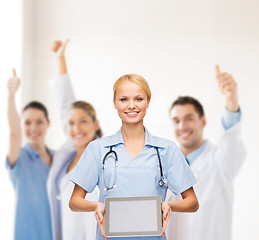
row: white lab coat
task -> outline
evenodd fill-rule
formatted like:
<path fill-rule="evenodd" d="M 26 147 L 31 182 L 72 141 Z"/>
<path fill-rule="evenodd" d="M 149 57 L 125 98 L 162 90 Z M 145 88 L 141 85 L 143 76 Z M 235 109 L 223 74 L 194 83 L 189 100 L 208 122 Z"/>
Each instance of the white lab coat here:
<path fill-rule="evenodd" d="M 237 175 L 245 159 L 246 151 L 241 139 L 241 123 L 239 122 L 227 131 L 223 131 L 218 144 L 215 146 L 208 141 L 204 150 L 191 166 L 191 168 L 197 178 L 197 182 L 194 186 L 194 189 L 199 201 L 199 210 L 195 213 L 172 213 L 167 228 L 167 236 L 169 240 L 231 240 L 232 230 L 233 193 L 233 185 L 235 176 Z M 175 196 L 172 192 L 168 191 L 167 196 L 167 200 L 177 200 L 181 199 L 181 196 Z"/>
<path fill-rule="evenodd" d="M 76 152 L 73 142 L 68 139 L 55 154 L 49 175 L 48 182 L 48 192 L 50 204 L 52 224 L 53 240 L 92 240 L 96 238 L 96 228 L 97 224 L 93 212 L 87 213 L 80 213 L 72 212 L 69 208 L 69 201 L 74 185 L 69 179 L 71 172 L 61 175 L 64 168 L 69 164 L 68 162 L 72 160 L 72 155 Z M 71 103 L 75 101 L 75 96 L 68 75 L 64 75 L 51 79 L 50 82 L 61 118 L 63 129 L 67 136 L 66 126 L 67 122 L 66 115 Z M 99 191 L 97 187 L 93 192 L 86 195 L 86 200 L 98 201 Z M 61 181 L 57 180 L 61 178 Z"/>

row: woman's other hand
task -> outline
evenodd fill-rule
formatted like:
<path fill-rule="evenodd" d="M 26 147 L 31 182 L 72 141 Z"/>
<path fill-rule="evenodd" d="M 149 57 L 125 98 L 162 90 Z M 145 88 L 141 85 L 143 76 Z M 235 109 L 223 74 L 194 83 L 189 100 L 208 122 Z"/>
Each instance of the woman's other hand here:
<path fill-rule="evenodd" d="M 162 205 L 162 215 L 163 213 L 162 217 L 163 229 L 163 233 L 161 237 L 163 238 L 165 234 L 166 229 L 169 218 L 170 217 L 171 209 L 168 203 L 167 202 L 163 202 Z"/>
<path fill-rule="evenodd" d="M 96 209 L 95 210 L 95 216 L 99 226 L 101 233 L 101 234 L 106 240 L 109 238 L 104 237 L 104 221 L 105 205 L 103 203 L 99 202 L 97 205 Z"/>

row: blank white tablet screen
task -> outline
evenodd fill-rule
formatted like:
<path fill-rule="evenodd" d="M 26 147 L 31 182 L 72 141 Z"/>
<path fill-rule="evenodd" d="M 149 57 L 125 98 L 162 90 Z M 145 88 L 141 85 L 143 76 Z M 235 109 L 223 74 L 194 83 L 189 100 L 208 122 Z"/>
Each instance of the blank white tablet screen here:
<path fill-rule="evenodd" d="M 110 232 L 137 232 L 154 231 L 158 231 L 157 220 L 157 202 L 154 200 L 137 200 L 135 201 L 126 201 L 110 202 L 110 214 L 109 218 L 110 222 Z"/>

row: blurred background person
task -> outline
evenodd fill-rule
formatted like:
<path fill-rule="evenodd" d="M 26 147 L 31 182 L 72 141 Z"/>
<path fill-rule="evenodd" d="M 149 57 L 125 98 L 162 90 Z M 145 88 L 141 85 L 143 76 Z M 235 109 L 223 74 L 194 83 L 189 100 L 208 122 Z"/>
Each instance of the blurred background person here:
<path fill-rule="evenodd" d="M 75 184 L 69 181 L 71 173 L 89 142 L 97 138 L 102 137 L 102 132 L 97 119 L 95 110 L 91 104 L 83 101 L 76 101 L 75 95 L 67 72 L 66 60 L 64 55 L 68 40 L 64 42 L 60 41 L 54 41 L 52 47 L 52 51 L 56 54 L 59 76 L 50 80 L 50 82 L 60 115 L 64 131 L 67 137 L 67 140 L 56 153 L 48 182 L 48 190 L 51 207 L 51 211 L 53 234 L 53 239 L 58 240 L 91 240 L 95 239 L 96 233 L 96 221 L 93 213 L 78 213 L 72 212 L 69 208 L 69 200 Z M 99 191 L 97 187 L 93 192 L 86 197 L 87 200 L 94 201 L 98 201 Z"/>
<path fill-rule="evenodd" d="M 8 91 L 8 107 L 9 139 L 9 146 L 7 156 L 6 166 L 9 172 L 11 181 L 15 190 L 16 199 L 15 222 L 15 228 L 14 239 L 19 240 L 29 239 L 28 240 L 40 239 L 44 240 L 48 239 L 52 239 L 50 209 L 47 193 L 46 185 L 54 152 L 47 147 L 45 143 L 45 137 L 50 124 L 46 107 L 42 103 L 34 101 L 27 104 L 23 109 L 20 117 L 16 108 L 15 99 L 16 93 L 20 85 L 20 80 L 16 75 L 15 69 L 13 69 L 13 77 L 9 79 L 7 83 Z M 27 143 L 22 147 L 22 131 L 24 135 Z"/>
<path fill-rule="evenodd" d="M 200 204 L 199 212 L 191 215 L 189 214 L 181 215 L 173 214 L 168 225 L 167 232 L 169 239 L 208 240 L 230 240 L 232 233 L 232 222 L 233 200 L 234 180 L 244 162 L 246 155 L 246 150 L 241 139 L 241 112 L 238 101 L 237 84 L 233 76 L 225 72 L 222 73 L 218 65 L 215 66 L 216 79 L 219 89 L 225 98 L 225 110 L 222 119 L 222 133 L 217 145 L 213 145 L 210 141 L 203 138 L 203 131 L 206 124 L 206 120 L 202 106 L 198 100 L 188 96 L 180 97 L 174 101 L 170 109 L 170 116 L 173 122 L 175 137 L 179 143 L 180 147 L 197 179 L 194 189 Z M 181 196 L 175 196 L 169 192 L 167 198 L 169 200 L 176 199 Z"/>

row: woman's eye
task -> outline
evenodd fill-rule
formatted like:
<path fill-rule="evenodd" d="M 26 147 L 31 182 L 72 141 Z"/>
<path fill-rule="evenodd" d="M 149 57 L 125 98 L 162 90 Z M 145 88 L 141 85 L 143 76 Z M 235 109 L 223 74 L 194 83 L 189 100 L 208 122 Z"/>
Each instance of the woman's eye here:
<path fill-rule="evenodd" d="M 122 102 L 126 102 L 128 100 L 126 98 L 122 98 L 121 100 Z"/>
<path fill-rule="evenodd" d="M 67 123 L 71 126 L 75 124 L 72 122 Z"/>
<path fill-rule="evenodd" d="M 143 100 L 142 98 L 137 98 L 136 101 L 140 101 L 139 102 Z"/>

